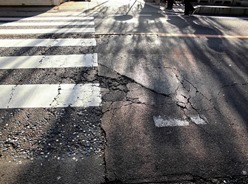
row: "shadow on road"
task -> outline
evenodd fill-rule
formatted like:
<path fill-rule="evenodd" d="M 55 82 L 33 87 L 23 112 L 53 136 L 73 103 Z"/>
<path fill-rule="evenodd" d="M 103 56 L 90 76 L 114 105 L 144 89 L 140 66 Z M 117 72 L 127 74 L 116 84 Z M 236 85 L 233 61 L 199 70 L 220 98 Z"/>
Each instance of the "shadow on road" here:
<path fill-rule="evenodd" d="M 127 182 L 163 182 L 176 176 L 192 181 L 196 178 L 239 176 L 246 173 L 247 147 L 247 123 L 248 119 L 246 106 L 248 97 L 247 90 L 247 72 L 246 39 L 232 38 L 225 37 L 225 26 L 209 18 L 202 19 L 194 17 L 169 16 L 166 24 L 159 19 L 153 19 L 153 17 L 143 17 L 138 15 L 138 23 L 133 24 L 133 31 L 130 31 L 130 24 L 117 20 L 109 30 L 110 33 L 122 32 L 118 34 L 100 36 L 98 50 L 101 65 L 117 73 L 130 79 L 126 100 L 112 102 L 112 105 L 107 102 L 108 110 L 103 116 L 102 121 L 108 143 L 106 148 L 107 177 L 111 180 L 119 180 Z M 183 127 L 165 127 L 159 128 L 154 125 L 154 117 L 160 116 L 168 121 L 187 121 L 190 125 Z M 161 33 L 149 34 L 153 29 L 155 24 Z M 153 20 L 154 24 L 146 24 L 146 21 Z M 195 118 L 204 123 L 199 125 Z M 142 9 L 139 13 L 148 13 Z"/>
<path fill-rule="evenodd" d="M 159 18 L 163 15 L 158 15 L 154 17 L 144 16 L 150 9 L 145 3 L 144 6 L 131 6 L 138 17 L 138 24 L 133 29 L 133 34 L 98 36 L 98 47 L 89 49 L 83 48 L 70 48 L 64 51 L 58 48 L 35 50 L 33 48 L 19 49 L 12 48 L 11 55 L 28 54 L 26 55 L 63 53 L 64 54 L 98 52 L 100 68 L 106 67 L 110 72 L 102 76 L 97 75 L 92 71 L 78 69 L 53 71 L 51 75 L 47 75 L 47 70 L 37 74 L 30 72 L 22 75 L 21 81 L 27 82 L 29 78 L 35 77 L 35 83 L 52 78 L 51 83 L 56 82 L 76 83 L 100 80 L 101 86 L 112 98 L 103 102 L 103 107 L 97 108 L 79 109 L 69 107 L 65 109 L 13 110 L 0 110 L 3 120 L 1 124 L 6 139 L 15 137 L 19 138 L 30 137 L 20 147 L 12 142 L 4 142 L 4 147 L 19 152 L 28 152 L 33 161 L 20 167 L 12 173 L 17 178 L 12 178 L 13 183 L 44 183 L 44 181 L 55 183 L 76 183 L 82 181 L 95 183 L 100 181 L 91 179 L 98 175 L 105 174 L 105 181 L 144 182 L 155 182 L 174 181 L 178 178 L 182 181 L 193 181 L 197 178 L 241 175 L 247 173 L 248 138 L 247 133 L 248 112 L 247 107 L 248 100 L 247 87 L 247 41 L 243 39 L 228 39 L 224 37 L 224 26 L 210 19 L 203 20 L 196 17 L 183 18 L 179 16 L 170 17 L 165 25 Z M 130 26 L 125 21 L 132 20 L 133 15 L 125 14 L 132 11 L 126 7 L 120 7 L 116 13 L 115 22 L 107 30 L 112 33 L 129 30 Z M 165 127 L 156 127 L 153 120 L 158 116 L 169 121 L 187 121 L 189 126 Z M 147 35 L 146 32 L 155 28 L 164 33 L 173 33 L 179 30 L 181 37 L 158 34 Z M 104 158 L 95 159 L 92 149 L 97 148 L 103 149 L 103 145 L 106 148 Z M 108 7 L 102 5 L 91 10 L 103 16 L 108 13 Z M 4 71 L 1 80 L 1 84 L 11 75 L 18 71 Z M 119 94 L 121 90 L 125 96 L 116 100 L 114 94 Z M 205 122 L 200 125 L 195 122 L 194 118 Z M 43 133 L 38 131 L 37 124 L 43 128 Z M 107 143 L 105 146 L 102 137 L 106 135 Z M 12 123 L 6 129 L 5 121 Z M 7 168 L 12 165 L 8 162 L 3 168 Z M 98 22 L 97 27 L 104 26 L 102 22 Z M 149 21 L 155 21 L 154 24 L 148 24 Z M 119 76 L 118 80 L 112 76 Z M 99 126 L 101 121 L 103 130 Z M 119 13 L 124 13 L 123 18 Z M 97 77 L 92 79 L 92 74 Z M 8 132 L 12 132 L 8 138 Z M 21 121 L 17 122 L 20 117 Z"/>

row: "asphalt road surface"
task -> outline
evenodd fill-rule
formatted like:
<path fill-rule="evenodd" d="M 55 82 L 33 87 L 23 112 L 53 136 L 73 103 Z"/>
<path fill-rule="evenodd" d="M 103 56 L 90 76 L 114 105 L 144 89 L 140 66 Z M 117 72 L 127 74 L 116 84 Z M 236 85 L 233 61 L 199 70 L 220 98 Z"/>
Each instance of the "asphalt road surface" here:
<path fill-rule="evenodd" d="M 63 16 L 50 16 L 46 17 L 32 17 L 27 18 L 5 17 L 1 18 L 0 32 L 1 36 L 0 46 L 1 50 L 0 64 L 1 92 L 0 118 L 1 126 L 0 154 L 1 160 L 1 183 L 62 183 L 100 183 L 104 181 L 103 152 L 105 141 L 104 134 L 100 126 L 101 110 L 101 96 L 99 82 L 97 78 L 98 68 L 98 59 L 95 51 L 96 41 L 94 37 L 95 30 L 94 25 L 94 17 L 86 16 L 69 17 Z"/>
<path fill-rule="evenodd" d="M 247 183 L 248 161 L 248 137 L 247 133 L 248 113 L 247 107 L 248 99 L 248 32 L 247 18 L 229 17 L 183 16 L 183 5 L 175 6 L 172 12 L 141 1 L 97 1 L 99 5 L 86 10 L 71 12 L 46 13 L 41 16 L 18 18 L 10 16 L 0 18 L 0 133 L 0 167 L 1 183 L 213 183 Z"/>

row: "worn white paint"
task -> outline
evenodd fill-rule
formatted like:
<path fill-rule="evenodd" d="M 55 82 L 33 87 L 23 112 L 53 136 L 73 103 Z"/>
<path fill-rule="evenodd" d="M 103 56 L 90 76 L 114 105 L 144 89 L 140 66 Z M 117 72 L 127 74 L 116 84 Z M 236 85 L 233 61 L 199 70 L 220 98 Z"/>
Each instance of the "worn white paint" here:
<path fill-rule="evenodd" d="M 173 118 L 163 119 L 162 117 L 158 116 L 159 117 L 154 116 L 153 119 L 156 127 L 161 127 L 176 126 L 188 126 L 189 124 L 189 122 L 185 120 L 182 120 Z"/>
<path fill-rule="evenodd" d="M 190 119 L 191 120 L 189 123 L 189 121 L 185 119 L 173 118 L 163 118 L 160 116 L 153 116 L 153 119 L 156 127 L 166 127 L 183 126 L 189 126 L 190 122 L 194 123 L 198 125 L 203 125 L 207 124 L 207 119 L 205 117 L 201 117 L 198 115 L 194 116 L 191 116 Z"/>
<path fill-rule="evenodd" d="M 195 116 L 191 116 L 190 119 L 193 123 L 200 125 L 208 124 L 206 123 L 208 122 L 206 117 L 205 116 L 201 116 L 197 115 Z"/>
<path fill-rule="evenodd" d="M 58 46 L 56 47 L 63 46 L 96 46 L 96 41 L 93 37 L 93 39 L 88 39 L 84 38 L 80 39 L 79 38 L 75 39 L 71 38 L 73 39 L 0 39 L 0 47 L 39 47 L 37 46 L 44 47 L 51 47 Z"/>
<path fill-rule="evenodd" d="M 35 20 L 33 21 L 58 21 L 62 20 L 77 21 L 94 20 L 94 17 L 88 17 L 72 16 L 67 16 L 69 17 L 63 16 L 57 16 L 59 17 L 53 16 L 36 16 L 32 17 L 26 17 L 28 18 L 20 17 L 0 17 L 0 21 L 16 21 L 20 20 L 31 21 Z"/>
<path fill-rule="evenodd" d="M 38 84 L 16 85 L 0 85 L 0 109 L 17 108 L 49 108 L 66 107 L 70 106 L 75 107 L 101 106 L 101 97 L 99 83 L 90 83 L 88 84 Z M 63 55 L 41 56 L 18 56 L 0 57 L 0 69 L 40 68 L 49 68 L 82 67 L 92 67 L 97 66 L 97 54 L 87 54 L 83 55 Z M 0 47 L 6 48 L 15 47 L 56 47 L 79 46 L 83 46 L 87 47 L 92 46 L 96 46 L 96 40 L 91 38 L 82 38 L 72 39 L 66 38 L 64 39 L 0 39 Z M 49 28 L 45 29 L 0 29 L 0 34 L 5 35 L 14 34 L 16 35 L 25 34 L 62 33 L 76 33 L 95 32 L 95 28 L 70 28 L 66 29 L 64 28 L 60 29 L 56 28 Z M 45 21 L 54 20 L 66 20 L 70 21 L 93 20 L 93 18 L 73 17 L 34 17 L 21 19 L 24 20 L 47 20 Z M 53 22 L 47 24 L 47 22 L 40 23 L 34 22 L 36 24 L 30 23 L 22 23 L 22 26 L 29 25 L 34 26 L 43 25 L 41 26 L 54 25 L 64 25 L 63 23 Z M 12 21 L 19 20 L 18 18 L 0 18 L 0 20 L 4 21 L 12 19 Z M 21 24 L 20 23 L 8 23 L 14 25 Z M 73 25 L 79 23 L 73 22 Z"/>
<path fill-rule="evenodd" d="M 85 21 L 87 22 L 83 21 L 72 21 L 68 22 L 68 21 L 50 22 L 52 21 L 48 22 L 30 22 L 19 21 L 15 22 L 0 22 L 0 27 L 4 27 L 9 26 L 9 27 L 22 26 L 40 26 L 38 27 L 47 26 L 94 26 L 94 22 L 92 20 L 91 22 Z"/>
<path fill-rule="evenodd" d="M 65 1 L 63 0 L 0 0 L 0 5 L 9 6 L 17 6 L 30 5 L 35 6 L 33 5 L 37 6 L 40 5 L 44 6 L 51 5 L 58 5 Z"/>
<path fill-rule="evenodd" d="M 0 29 L 0 34 L 3 35 L 21 35 L 38 34 L 60 34 L 77 33 L 93 33 L 95 32 L 95 28 L 89 28 L 85 27 L 87 28 L 60 28 L 62 29 L 54 28 L 50 28 L 42 29 L 44 28 L 34 29 Z"/>
<path fill-rule="evenodd" d="M 100 106 L 101 102 L 100 88 L 98 84 L 32 84 L 30 85 L 0 85 L 0 97 L 1 101 L 0 105 L 0 109 L 15 108 L 44 108 L 69 107 L 67 106 L 78 107 Z"/>
<path fill-rule="evenodd" d="M 92 54 L 72 55 L 62 55 L 42 56 L 16 56 L 4 57 L 0 57 L 0 69 L 21 69 L 42 68 L 58 68 L 79 67 L 97 67 L 98 65 L 97 58 L 97 54 L 95 53 L 96 54 Z"/>

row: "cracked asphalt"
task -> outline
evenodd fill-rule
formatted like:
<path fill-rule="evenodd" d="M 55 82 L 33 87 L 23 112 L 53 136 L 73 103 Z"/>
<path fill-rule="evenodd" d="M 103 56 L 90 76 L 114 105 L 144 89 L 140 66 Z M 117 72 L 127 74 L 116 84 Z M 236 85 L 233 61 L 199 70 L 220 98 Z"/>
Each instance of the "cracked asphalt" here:
<path fill-rule="evenodd" d="M 246 106 L 248 97 L 247 56 L 247 41 L 244 30 L 248 27 L 244 20 L 237 18 L 228 18 L 197 16 L 186 18 L 179 16 L 164 16 L 158 15 L 156 10 L 143 4 L 142 9 L 138 12 L 125 15 L 115 15 L 103 18 L 106 12 L 117 12 L 111 6 L 97 9 L 99 17 L 96 17 L 97 33 L 97 50 L 99 54 L 99 75 L 112 79 L 114 88 L 103 85 L 103 108 L 102 127 L 106 135 L 105 159 L 106 165 L 106 175 L 107 181 L 130 183 L 241 183 L 247 183 L 247 155 L 248 151 L 247 136 L 247 130 L 248 114 Z M 125 81 L 115 82 L 121 77 Z M 228 38 L 228 34 L 236 36 Z M 239 24 L 237 29 L 232 26 Z"/>
<path fill-rule="evenodd" d="M 100 58 L 99 74 L 112 78 L 114 82 L 113 87 L 103 90 L 103 111 L 102 126 L 106 133 L 106 145 L 105 152 L 106 158 L 107 178 L 111 181 L 121 181 L 125 183 L 135 182 L 139 183 L 148 182 L 176 182 L 189 181 L 199 183 L 247 183 L 246 179 L 247 161 L 247 143 L 246 124 L 248 120 L 246 104 L 248 96 L 247 76 L 244 72 L 245 67 L 237 72 L 231 67 L 238 67 L 235 59 L 226 67 L 226 53 L 230 58 L 239 57 L 235 53 L 241 53 L 247 50 L 247 40 L 240 40 L 239 47 L 232 46 L 227 40 L 227 48 L 232 48 L 232 52 L 228 49 L 220 53 L 215 51 L 219 48 L 218 44 L 213 52 L 206 52 L 208 46 L 202 41 L 187 38 L 179 39 L 166 38 L 157 36 L 139 36 L 135 35 L 121 36 L 116 35 L 103 37 L 98 39 L 98 47 Z M 126 81 L 121 80 L 116 87 L 116 80 L 120 75 L 125 77 Z M 159 117 L 162 122 L 162 126 L 156 126 L 155 117 Z M 239 61 L 246 66 L 244 53 Z M 210 180 L 215 177 L 226 178 L 222 180 Z M 241 180 L 226 179 L 235 176 Z M 114 44 L 112 43 L 125 43 L 125 45 Z M 132 46 L 126 48 L 126 44 Z M 203 179 L 197 180 L 198 176 Z M 156 45 L 157 41 L 161 44 Z"/>
<path fill-rule="evenodd" d="M 177 12 L 172 15 L 157 9 L 139 1 L 99 1 L 100 5 L 86 11 L 87 15 L 95 17 L 96 34 L 77 34 L 25 35 L 0 36 L 0 38 L 96 38 L 96 47 L 79 46 L 62 48 L 56 47 L 0 48 L 0 56 L 17 56 L 73 54 L 98 53 L 98 67 L 84 68 L 69 68 L 23 69 L 0 70 L 1 85 L 12 84 L 18 85 L 27 84 L 58 84 L 58 95 L 62 84 L 100 83 L 102 102 L 100 107 L 77 107 L 30 109 L 0 109 L 0 154 L 2 183 L 150 183 L 225 184 L 248 184 L 248 136 L 247 132 L 248 114 L 247 104 L 248 100 L 248 80 L 247 33 L 248 25 L 246 19 L 228 17 L 224 19 L 217 17 L 194 16 L 185 18 Z"/>
<path fill-rule="evenodd" d="M 122 90 L 117 87 L 109 89 L 103 92 L 103 111 L 102 126 L 106 133 L 106 144 L 105 153 L 106 157 L 107 177 L 110 181 L 121 181 L 126 183 L 135 182 L 139 183 L 148 182 L 172 182 L 189 181 L 201 183 L 212 183 L 209 178 L 239 176 L 238 178 L 246 178 L 247 162 L 247 141 L 246 124 L 248 120 L 246 104 L 248 96 L 247 76 L 245 72 L 247 67 L 245 56 L 243 52 L 247 51 L 247 40 L 235 40 L 240 47 L 233 45 L 231 40 L 223 40 L 226 50 L 218 51 L 220 45 L 216 45 L 211 52 L 207 43 L 202 39 L 180 38 L 140 35 L 116 35 L 112 36 L 103 36 L 98 39 L 98 44 L 100 68 L 99 74 L 116 79 L 120 74 L 128 79 L 125 86 L 121 85 Z M 220 183 L 245 183 L 248 181 L 224 180 L 215 180 Z M 156 126 L 155 118 L 160 117 L 160 126 Z M 237 65 L 236 57 L 240 57 L 239 61 L 242 68 Z M 196 180 L 198 176 L 205 180 Z M 174 174 L 179 177 L 173 179 Z M 235 53 L 243 53 L 239 56 Z M 236 66 L 239 70 L 235 71 Z"/>

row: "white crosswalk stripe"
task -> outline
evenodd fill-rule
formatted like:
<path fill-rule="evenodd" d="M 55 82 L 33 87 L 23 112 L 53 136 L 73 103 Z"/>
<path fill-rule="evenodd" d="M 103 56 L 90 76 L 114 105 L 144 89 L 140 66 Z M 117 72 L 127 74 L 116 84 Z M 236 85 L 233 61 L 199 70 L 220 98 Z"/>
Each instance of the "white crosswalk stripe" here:
<path fill-rule="evenodd" d="M 65 21 L 57 22 L 28 22 L 21 21 L 17 22 L 0 22 L 0 27 L 4 27 L 9 26 L 9 27 L 26 26 L 40 26 L 38 27 L 47 26 L 94 26 L 94 22 L 88 22 L 90 21 L 85 22 L 79 21 L 81 22 L 76 21 L 78 22 Z"/>
<path fill-rule="evenodd" d="M 36 68 L 59 68 L 80 67 L 96 67 L 98 66 L 97 59 L 97 55 L 96 53 L 94 54 L 90 54 L 76 55 L 78 54 L 72 55 L 63 55 L 43 56 L 18 56 L 0 57 L 0 69 L 21 69 L 28 68 L 26 69 Z"/>
<path fill-rule="evenodd" d="M 0 85 L 0 97 L 1 101 L 0 105 L 0 109 L 17 108 L 41 108 L 74 107 L 78 107 L 101 106 L 101 97 L 99 83 L 84 83 L 82 84 L 26 84 L 22 85 L 16 84 Z M 94 17 L 36 17 L 22 18 L 1 17 L 0 21 L 7 21 L 0 23 L 0 35 L 4 36 L 5 35 L 28 35 L 37 34 L 41 35 L 49 33 L 54 34 L 76 33 L 80 34 L 91 33 L 95 33 L 95 28 L 91 27 L 94 25 Z M 91 67 L 96 67 L 98 66 L 96 53 L 83 54 L 78 54 L 60 55 L 62 54 L 52 55 L 10 56 L 4 56 L 0 57 L 0 69 L 7 70 L 17 69 L 56 68 L 68 68 Z M 53 47 L 69 47 L 73 46 L 78 47 L 92 47 L 96 46 L 96 40 L 93 38 L 68 38 L 48 39 L 34 38 L 22 39 L 17 38 L 13 39 L 0 39 L 0 48 L 13 48 L 17 49 L 37 47 L 44 47 L 48 48 Z M 59 28 L 56 26 L 68 26 L 69 24 L 73 28 Z M 19 26 L 13 30 L 3 26 Z M 25 26 L 37 27 L 35 29 L 31 28 L 25 28 Z M 8 21 L 19 21 L 17 22 L 6 22 Z M 85 26 L 83 27 L 73 27 L 75 26 Z M 31 22 L 33 21 L 42 21 L 40 22 Z M 42 26 L 46 26 L 46 28 L 42 28 Z"/>
<path fill-rule="evenodd" d="M 66 17 L 60 16 L 62 17 L 51 17 L 41 16 L 38 16 L 34 17 L 30 17 L 26 18 L 20 17 L 0 17 L 0 21 L 16 21 L 20 20 L 31 21 L 46 20 L 46 21 L 48 20 L 55 21 L 62 20 L 79 21 L 84 21 L 88 20 L 89 21 L 93 21 L 94 19 L 94 17 L 80 17 L 78 16 L 74 17 L 70 16 Z"/>
<path fill-rule="evenodd" d="M 2 99 L 0 104 L 0 108 L 33 108 L 66 107 L 70 106 L 73 107 L 77 107 L 100 106 L 101 100 L 99 84 L 58 84 L 54 85 L 46 84 L 39 84 L 37 85 L 0 85 L 0 99 Z"/>
<path fill-rule="evenodd" d="M 94 33 L 95 31 L 95 29 L 93 28 L 64 28 L 60 29 L 54 28 L 49 28 L 47 29 L 0 29 L 0 34 L 3 35 L 9 35 L 26 34 L 49 34 L 54 33 L 58 34 L 75 33 Z"/>
<path fill-rule="evenodd" d="M 95 39 L 89 38 L 88 39 L 82 38 L 78 38 L 76 39 L 0 39 L 0 47 L 23 47 L 53 47 L 58 46 L 56 47 L 69 46 L 87 46 L 85 47 L 92 46 L 96 46 L 96 42 Z"/>

